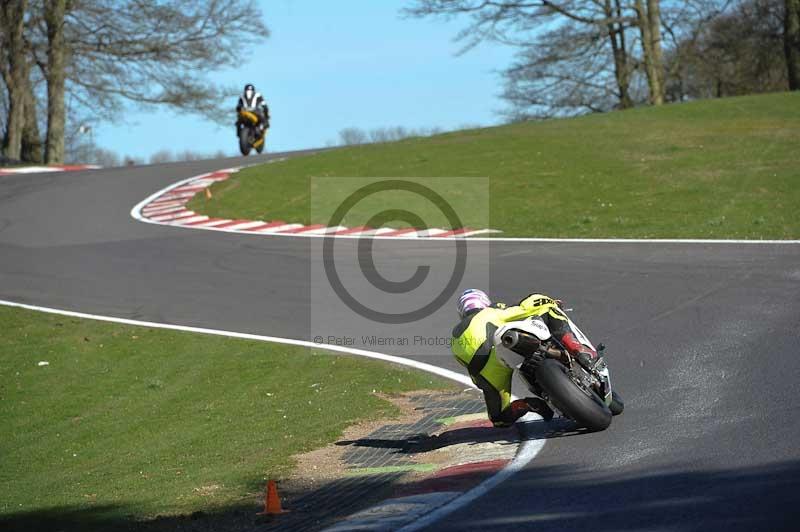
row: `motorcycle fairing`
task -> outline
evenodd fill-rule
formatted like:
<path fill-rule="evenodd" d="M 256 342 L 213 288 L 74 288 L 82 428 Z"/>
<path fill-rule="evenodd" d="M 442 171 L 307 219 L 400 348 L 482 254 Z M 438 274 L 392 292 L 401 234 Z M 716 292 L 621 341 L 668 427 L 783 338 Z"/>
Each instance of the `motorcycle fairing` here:
<path fill-rule="evenodd" d="M 568 316 L 567 318 L 568 323 L 576 337 L 579 342 L 590 347 L 596 351 L 596 349 L 588 338 L 575 324 Z"/>
<path fill-rule="evenodd" d="M 239 114 L 241 119 L 242 118 L 248 120 L 250 123 L 254 125 L 258 123 L 258 118 L 255 113 L 242 109 L 244 110 L 240 110 Z"/>
<path fill-rule="evenodd" d="M 507 323 L 497 330 L 494 336 L 494 341 L 495 345 L 502 345 L 502 335 L 509 330 L 519 330 L 533 335 L 543 342 L 551 338 L 551 333 L 549 329 L 542 318 L 538 316 L 534 316 L 523 319 Z"/>

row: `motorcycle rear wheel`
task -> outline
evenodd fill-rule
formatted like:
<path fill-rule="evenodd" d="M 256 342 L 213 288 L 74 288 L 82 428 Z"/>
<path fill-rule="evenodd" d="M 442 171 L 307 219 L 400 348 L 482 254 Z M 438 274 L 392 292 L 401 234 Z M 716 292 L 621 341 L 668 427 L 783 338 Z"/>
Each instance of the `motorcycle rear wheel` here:
<path fill-rule="evenodd" d="M 545 359 L 536 370 L 536 381 L 546 394 L 552 404 L 565 415 L 591 431 L 603 431 L 610 425 L 612 418 L 612 413 L 593 392 L 584 392 L 571 380 L 564 365 L 552 359 Z"/>
<path fill-rule="evenodd" d="M 239 145 L 241 153 L 245 156 L 249 155 L 251 150 L 252 144 L 250 140 L 250 129 L 247 127 L 241 127 L 239 130 Z"/>

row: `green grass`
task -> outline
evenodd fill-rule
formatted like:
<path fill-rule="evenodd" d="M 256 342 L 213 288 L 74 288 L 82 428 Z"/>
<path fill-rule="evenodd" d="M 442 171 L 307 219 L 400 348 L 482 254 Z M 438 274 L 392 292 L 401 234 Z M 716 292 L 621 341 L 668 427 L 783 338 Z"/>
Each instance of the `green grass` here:
<path fill-rule="evenodd" d="M 246 169 L 227 181 L 213 186 L 214 199 L 195 198 L 190 208 L 214 216 L 327 224 L 338 184 L 311 178 L 340 177 L 489 177 L 489 226 L 504 230 L 504 236 L 584 237 L 800 238 L 800 93 L 785 93 L 708 101 L 466 131 L 379 145 L 351 147 Z M 463 196 L 447 195 L 466 225 L 483 227 L 487 209 L 487 199 L 456 190 Z M 430 227 L 443 221 L 428 205 L 401 200 L 420 212 Z M 377 207 L 353 210 L 345 225 L 363 225 Z"/>
<path fill-rule="evenodd" d="M 31 519 L 55 511 L 75 517 L 74 529 L 89 529 L 88 519 L 109 524 L 196 512 L 214 512 L 240 503 L 252 508 L 266 478 L 282 479 L 293 469 L 292 455 L 331 443 L 354 421 L 395 415 L 395 407 L 372 392 L 392 393 L 415 389 L 447 387 L 443 379 L 374 361 L 319 353 L 290 346 L 96 322 L 0 307 L 0 457 L 0 520 Z"/>

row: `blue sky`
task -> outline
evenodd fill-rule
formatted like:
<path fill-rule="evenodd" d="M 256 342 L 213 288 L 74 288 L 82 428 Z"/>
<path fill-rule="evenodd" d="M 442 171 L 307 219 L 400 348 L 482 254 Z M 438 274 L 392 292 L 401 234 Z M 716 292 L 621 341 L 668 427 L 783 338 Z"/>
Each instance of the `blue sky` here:
<path fill-rule="evenodd" d="M 323 146 L 338 139 L 338 131 L 346 127 L 372 128 L 396 126 L 452 129 L 465 124 L 491 125 L 500 121 L 497 112 L 504 104 L 497 96 L 501 88 L 497 71 L 511 62 L 512 49 L 486 43 L 462 55 L 456 55 L 461 46 L 452 39 L 467 20 L 402 19 L 398 11 L 409 3 L 405 0 L 262 0 L 262 14 L 272 36 L 250 51 L 243 67 L 208 75 L 212 81 L 239 86 L 251 81 L 266 98 L 273 118 L 267 149 L 278 151 Z M 237 152 L 232 110 L 230 125 L 225 128 L 202 118 L 176 115 L 164 109 L 149 112 L 128 108 L 125 122 L 98 126 L 95 139 L 99 145 L 123 155 L 147 158 L 159 149 Z M 231 97 L 231 109 L 237 102 Z"/>

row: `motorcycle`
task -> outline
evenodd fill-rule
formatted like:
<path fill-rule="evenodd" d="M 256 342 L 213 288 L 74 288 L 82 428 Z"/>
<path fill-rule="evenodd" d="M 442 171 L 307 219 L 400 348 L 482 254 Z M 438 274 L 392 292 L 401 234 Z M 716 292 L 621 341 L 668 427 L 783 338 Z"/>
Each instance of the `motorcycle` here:
<path fill-rule="evenodd" d="M 240 150 L 243 156 L 247 156 L 253 148 L 260 154 L 263 150 L 265 146 L 266 129 L 262 129 L 258 126 L 259 118 L 255 113 L 242 108 L 238 113 L 237 126 Z"/>
<path fill-rule="evenodd" d="M 534 316 L 523 320 L 507 323 L 495 332 L 495 343 L 498 347 L 498 357 L 509 367 L 517 369 L 530 390 L 547 402 L 551 408 L 591 431 L 603 431 L 610 425 L 613 416 L 621 414 L 624 409 L 624 403 L 618 392 L 612 390 L 610 372 L 605 360 L 601 358 L 592 371 L 588 371 L 571 356 L 560 342 L 553 338 L 548 327 L 540 317 Z M 570 326 L 580 342 L 595 348 L 585 336 L 570 319 Z M 599 344 L 597 351 L 601 355 L 606 346 Z M 506 349 L 499 349 L 500 344 Z"/>

